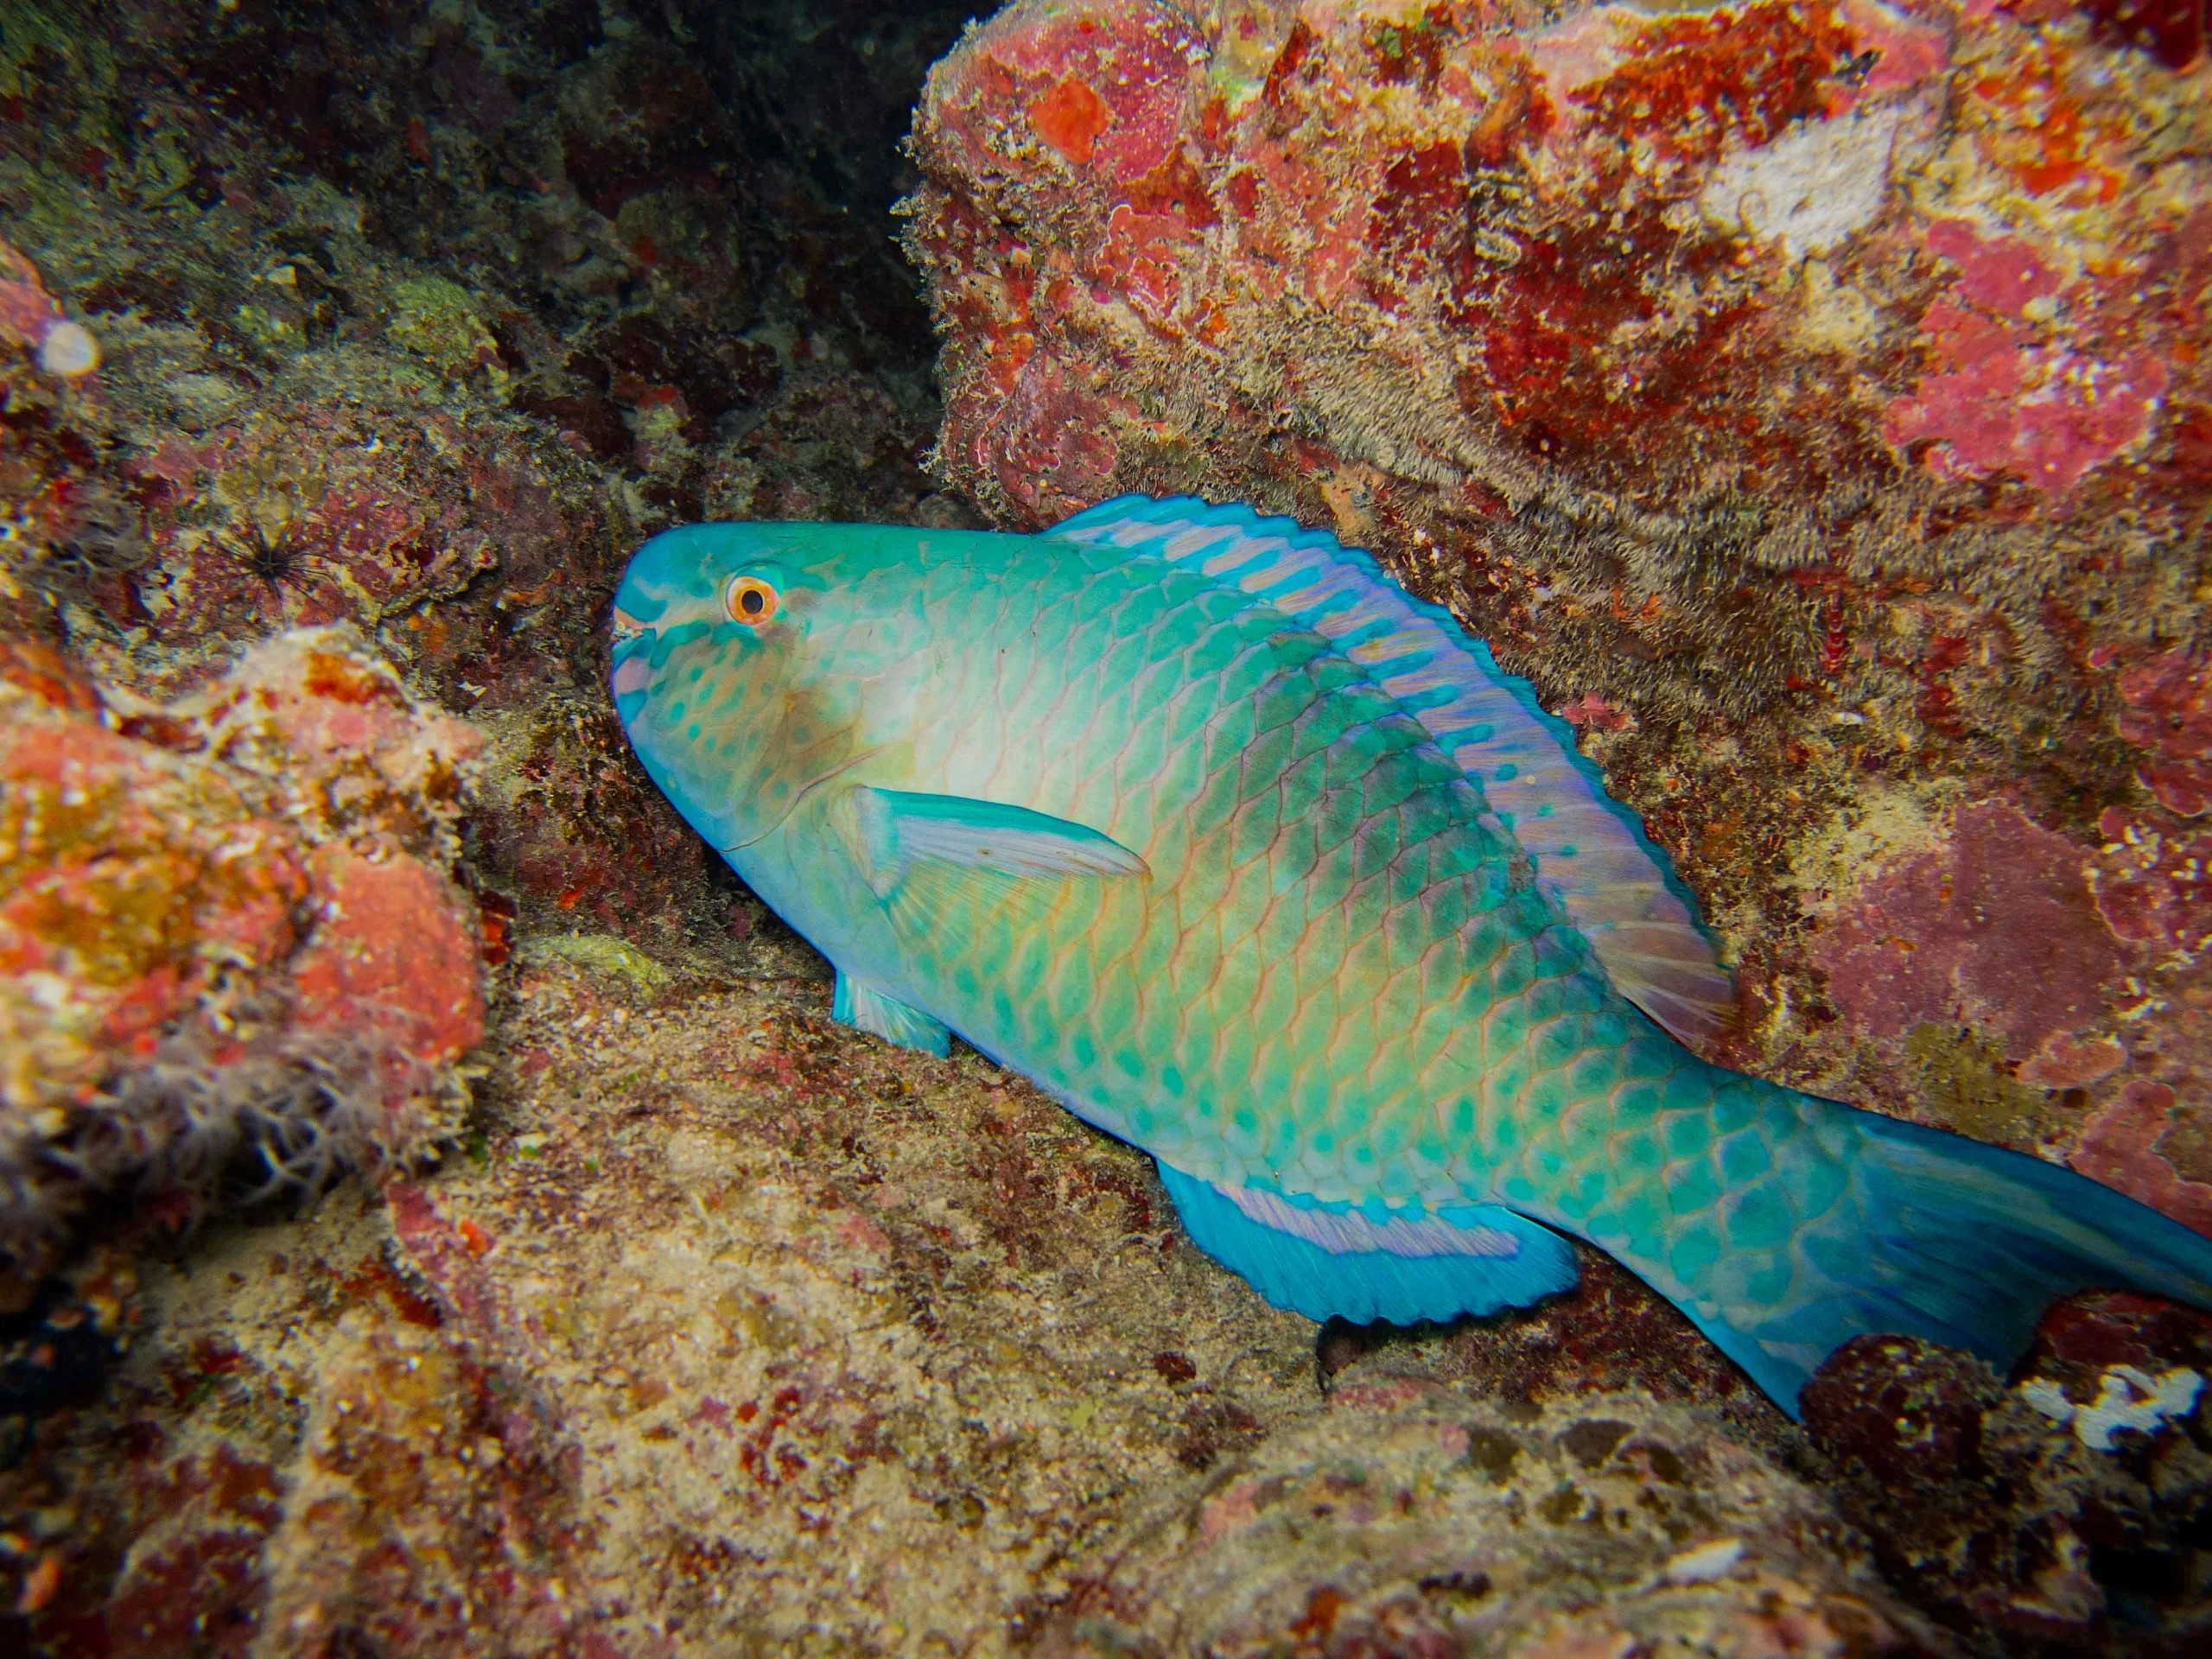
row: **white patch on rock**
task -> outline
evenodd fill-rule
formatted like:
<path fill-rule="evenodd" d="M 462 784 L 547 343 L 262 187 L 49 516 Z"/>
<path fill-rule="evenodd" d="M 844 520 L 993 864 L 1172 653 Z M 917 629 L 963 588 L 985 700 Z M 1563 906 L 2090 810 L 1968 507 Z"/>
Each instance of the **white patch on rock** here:
<path fill-rule="evenodd" d="M 1741 1538 L 1730 1537 L 1712 1541 L 1676 1554 L 1667 1561 L 1662 1575 L 1666 1582 L 1679 1586 L 1713 1582 L 1732 1570 L 1743 1560 L 1747 1549 Z"/>
<path fill-rule="evenodd" d="M 2166 1419 L 2185 1417 L 2194 1408 L 2203 1383 L 2199 1373 L 2186 1368 L 2174 1368 L 2154 1378 L 2134 1366 L 2119 1365 L 2108 1369 L 2101 1378 L 2098 1399 L 2091 1405 L 2076 1406 L 2056 1385 L 2041 1378 L 2023 1385 L 2019 1391 L 2025 1402 L 2056 1422 L 2070 1425 L 2077 1439 L 2087 1447 L 2101 1452 L 2113 1450 L 2115 1436 L 2124 1429 L 2152 1433 Z"/>
<path fill-rule="evenodd" d="M 1883 207 L 1904 108 L 1891 106 L 1830 118 L 1802 120 L 1767 146 L 1731 153 L 1712 172 L 1699 198 L 1700 213 L 1717 227 L 1764 241 L 1779 241 L 1791 261 L 1829 250 L 1873 221 Z"/>
<path fill-rule="evenodd" d="M 2024 1401 L 2039 1413 L 2062 1425 L 2070 1423 L 2077 1409 L 2058 1385 L 2046 1379 L 2037 1378 L 2022 1385 L 2018 1390 Z"/>
<path fill-rule="evenodd" d="M 38 353 L 39 365 L 46 372 L 63 378 L 75 378 L 93 372 L 101 361 L 98 340 L 82 324 L 66 318 L 49 322 L 43 334 Z"/>

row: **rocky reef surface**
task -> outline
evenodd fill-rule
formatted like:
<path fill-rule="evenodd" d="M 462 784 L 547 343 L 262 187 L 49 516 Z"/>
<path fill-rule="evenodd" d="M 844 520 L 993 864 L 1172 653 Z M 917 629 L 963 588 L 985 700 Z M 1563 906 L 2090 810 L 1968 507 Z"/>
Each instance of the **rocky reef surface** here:
<path fill-rule="evenodd" d="M 626 754 L 603 693 L 607 598 L 632 545 L 699 515 L 1033 525 L 1120 488 L 1198 491 L 1330 524 L 1493 640 L 1673 855 L 1728 947 L 1744 1007 L 1718 1058 L 2067 1163 L 2212 1229 L 2212 1000 L 2200 822 L 2212 801 L 2203 528 L 2212 504 L 2212 74 L 2195 4 L 1477 5 L 1410 0 L 1023 0 L 963 35 L 968 6 L 509 0 L 0 3 L 0 1647 L 51 1656 L 989 1652 L 1303 1655 L 2187 1655 L 2212 1638 L 2212 1319 L 2120 1294 L 2063 1303 L 2013 1376 L 1926 1344 L 1867 1338 L 1834 1358 L 1790 1424 L 1662 1302 L 1595 1254 L 1573 1295 L 1451 1331 L 1316 1329 L 1269 1308 L 1184 1240 L 1148 1165 L 969 1053 L 936 1062 L 834 1026 L 822 964 L 715 864 Z"/>

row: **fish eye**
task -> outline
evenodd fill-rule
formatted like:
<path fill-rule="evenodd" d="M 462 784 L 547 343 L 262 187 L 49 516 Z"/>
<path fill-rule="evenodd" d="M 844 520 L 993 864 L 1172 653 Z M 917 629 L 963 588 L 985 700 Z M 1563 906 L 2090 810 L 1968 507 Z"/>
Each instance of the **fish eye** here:
<path fill-rule="evenodd" d="M 780 594 L 772 584 L 755 575 L 741 575 L 732 578 L 726 587 L 724 596 L 725 610 L 732 620 L 747 626 L 757 627 L 774 618 L 780 607 Z"/>

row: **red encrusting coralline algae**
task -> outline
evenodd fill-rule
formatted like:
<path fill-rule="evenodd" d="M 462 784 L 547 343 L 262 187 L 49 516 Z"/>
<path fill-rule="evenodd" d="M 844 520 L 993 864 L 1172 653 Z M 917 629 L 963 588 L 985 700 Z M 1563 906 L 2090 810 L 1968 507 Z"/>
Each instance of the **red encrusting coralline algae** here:
<path fill-rule="evenodd" d="M 258 1150 L 269 1180 L 316 1185 L 346 1165 L 406 1164 L 448 1129 L 465 1089 L 454 1068 L 484 1036 L 483 937 L 474 902 L 450 879 L 467 779 L 481 741 L 464 724 L 416 704 L 351 628 L 293 631 L 258 648 L 203 693 L 164 706 L 99 690 L 51 650 L 15 641 L 0 666 L 0 1286 L 29 1285 L 47 1266 L 70 1215 L 99 1190 L 131 1181 L 188 1201 L 205 1196 L 241 1151 Z"/>
<path fill-rule="evenodd" d="M 1954 294 L 1936 300 L 1919 321 L 1920 340 L 1934 372 L 1922 376 L 1911 395 L 1894 401 L 1885 416 L 1884 434 L 1897 448 L 1923 453 L 1926 467 L 1945 476 L 1979 477 L 2008 472 L 2048 494 L 2065 495 L 2091 470 L 2143 445 L 2167 383 L 2167 369 L 2150 351 L 2136 350 L 2113 362 L 2084 354 L 2069 343 L 2063 283 L 2027 242 L 2015 237 L 1983 241 L 1967 220 L 1941 219 L 1928 226 L 1927 247 L 1960 271 Z"/>
<path fill-rule="evenodd" d="M 1900 1036 L 1925 1023 L 1968 1024 L 2005 1037 L 2015 1059 L 2025 1059 L 2048 1036 L 2096 1015 L 2129 957 L 2096 907 L 2082 849 L 2066 838 L 2044 831 L 2007 803 L 1986 802 L 1962 808 L 1944 845 L 1897 861 L 1859 886 L 1853 906 L 1822 933 L 1815 955 L 1834 1004 L 1856 1028 L 1876 1036 Z"/>
<path fill-rule="evenodd" d="M 1363 459 L 1445 491 L 1440 506 L 1478 513 L 1486 498 L 1752 488 L 1800 512 L 1885 479 L 1931 506 L 1957 494 L 1912 479 L 2007 476 L 2038 497 L 2065 497 L 2101 470 L 2105 496 L 2176 483 L 2115 467 L 2147 449 L 2171 388 L 2197 400 L 2194 354 L 2165 349 L 2196 329 L 2173 276 L 2201 262 L 2212 213 L 2131 174 L 2131 120 L 2187 97 L 2190 80 L 2135 51 L 2105 52 L 2064 28 L 1936 4 L 1756 3 L 1693 13 L 1582 5 L 1541 23 L 1505 5 L 1244 2 L 1191 14 L 1158 3 L 1013 5 L 935 71 L 916 130 L 925 172 L 911 245 L 932 276 L 949 347 L 947 467 L 1032 524 L 1088 495 L 1096 458 L 1013 467 L 1057 453 L 1046 435 L 1072 425 L 1107 435 L 1128 482 L 1226 435 L 1298 472 L 1291 435 L 1321 438 L 1331 466 Z M 1347 349 L 1377 353 L 1404 396 L 1366 400 L 1329 367 Z"/>
<path fill-rule="evenodd" d="M 2201 816 L 2212 804 L 2212 683 L 2202 655 L 2178 649 L 2133 666 L 2120 674 L 2117 689 L 2126 707 L 2119 723 L 2121 735 L 2146 753 L 2140 779 L 2165 810 L 2186 819 Z"/>

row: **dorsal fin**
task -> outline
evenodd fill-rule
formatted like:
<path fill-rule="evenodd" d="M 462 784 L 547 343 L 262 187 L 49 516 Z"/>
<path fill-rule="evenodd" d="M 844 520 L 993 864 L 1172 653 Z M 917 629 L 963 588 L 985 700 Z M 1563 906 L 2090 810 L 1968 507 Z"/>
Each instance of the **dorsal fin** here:
<path fill-rule="evenodd" d="M 1449 612 L 1407 595 L 1369 555 L 1285 518 L 1262 518 L 1241 505 L 1211 506 L 1195 499 L 1125 495 L 1103 503 L 1044 532 L 1046 537 L 1185 564 L 1273 607 L 1325 636 L 1424 723 L 1438 744 L 1476 784 L 1530 857 L 1539 882 L 1587 938 L 1618 989 L 1676 1036 L 1692 1039 L 1718 1033 L 1735 1007 L 1734 988 L 1698 918 L 1694 901 L 1632 813 L 1606 795 L 1601 774 L 1575 750 L 1571 727 L 1542 710 L 1527 683 L 1501 671 L 1486 645 L 1467 635 Z"/>

